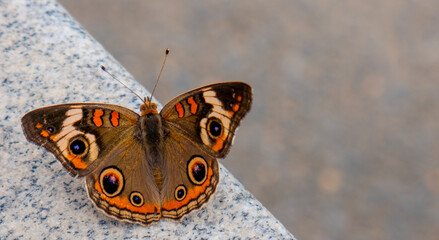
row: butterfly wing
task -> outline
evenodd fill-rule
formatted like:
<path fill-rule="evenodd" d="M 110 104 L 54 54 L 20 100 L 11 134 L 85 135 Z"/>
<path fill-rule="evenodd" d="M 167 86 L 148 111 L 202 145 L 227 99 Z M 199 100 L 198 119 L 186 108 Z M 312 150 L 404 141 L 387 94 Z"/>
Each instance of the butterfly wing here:
<path fill-rule="evenodd" d="M 184 133 L 199 147 L 213 156 L 223 158 L 228 152 L 232 143 L 234 133 L 242 119 L 250 109 L 252 100 L 252 89 L 248 84 L 239 82 L 228 82 L 226 83 L 219 83 L 210 85 L 193 90 L 178 96 L 165 105 L 161 112 L 162 117 L 166 120 L 167 125 Z"/>
<path fill-rule="evenodd" d="M 165 105 L 161 112 L 165 125 L 169 132 L 165 141 L 163 153 L 164 162 L 163 171 L 165 173 L 161 195 L 161 215 L 166 218 L 178 219 L 191 211 L 200 207 L 207 202 L 214 192 L 219 181 L 219 168 L 216 158 L 225 156 L 230 148 L 235 131 L 241 120 L 249 110 L 252 98 L 251 87 L 245 83 L 231 82 L 215 84 L 196 89 L 178 96 Z"/>
<path fill-rule="evenodd" d="M 136 130 L 136 125 L 139 115 L 131 110 L 111 104 L 89 104 L 81 103 L 79 104 L 65 104 L 36 109 L 23 116 L 22 121 L 23 132 L 28 140 L 42 146 L 54 154 L 67 170 L 73 175 L 83 176 L 93 171 L 109 153 L 109 151 L 119 144 L 123 139 L 124 136 L 132 136 Z"/>
<path fill-rule="evenodd" d="M 165 146 L 164 155 L 164 160 L 163 171 L 166 175 L 163 180 L 163 184 L 161 194 L 161 215 L 165 218 L 178 219 L 194 209 L 200 208 L 203 204 L 207 202 L 214 193 L 219 180 L 219 168 L 216 158 L 199 149 L 188 136 L 176 131 L 172 131 L 168 136 Z"/>
<path fill-rule="evenodd" d="M 148 163 L 153 159 L 149 159 L 141 143 L 136 139 L 132 137 L 127 137 L 111 150 L 105 159 L 105 163 L 100 166 L 92 173 L 86 176 L 86 180 L 87 190 L 90 197 L 94 202 L 96 206 L 105 212 L 108 216 L 123 220 L 127 220 L 141 223 L 147 225 L 160 219 L 160 194 L 150 167 Z"/>

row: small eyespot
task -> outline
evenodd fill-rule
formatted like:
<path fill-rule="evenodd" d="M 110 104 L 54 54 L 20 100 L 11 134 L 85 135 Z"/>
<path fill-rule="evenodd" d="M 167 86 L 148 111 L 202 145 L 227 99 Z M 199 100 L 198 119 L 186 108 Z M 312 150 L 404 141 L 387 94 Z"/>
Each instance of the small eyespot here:
<path fill-rule="evenodd" d="M 139 207 L 143 205 L 144 203 L 144 199 L 142 194 L 138 192 L 132 192 L 130 195 L 130 200 L 131 204 L 132 204 L 137 207 Z"/>
<path fill-rule="evenodd" d="M 201 185 L 206 181 L 208 168 L 207 163 L 202 157 L 198 156 L 194 156 L 188 163 L 188 175 L 191 182 L 197 185 Z"/>
<path fill-rule="evenodd" d="M 51 133 L 52 133 L 56 130 L 55 129 L 53 126 L 49 126 L 46 128 L 48 132 L 49 131 Z"/>
<path fill-rule="evenodd" d="M 121 171 L 115 167 L 108 167 L 101 172 L 100 177 L 100 185 L 103 192 L 103 193 L 109 197 L 113 197 L 121 193 L 122 190 L 124 186 L 124 178 Z"/>
<path fill-rule="evenodd" d="M 177 187 L 175 191 L 175 197 L 177 201 L 181 201 L 182 200 L 186 197 L 187 193 L 186 187 L 182 185 L 181 185 Z"/>
<path fill-rule="evenodd" d="M 223 129 L 222 124 L 220 120 L 215 118 L 210 118 L 207 125 L 209 136 L 214 139 L 219 137 L 220 136 L 221 136 Z"/>

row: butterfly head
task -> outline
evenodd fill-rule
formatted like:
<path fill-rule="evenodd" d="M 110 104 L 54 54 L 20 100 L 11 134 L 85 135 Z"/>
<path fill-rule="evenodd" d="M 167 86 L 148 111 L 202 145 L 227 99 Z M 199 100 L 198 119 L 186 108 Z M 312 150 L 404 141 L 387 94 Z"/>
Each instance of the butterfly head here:
<path fill-rule="evenodd" d="M 158 114 L 157 107 L 158 106 L 154 103 L 150 101 L 152 100 L 148 97 L 140 107 L 141 115 L 144 116 L 150 114 Z"/>

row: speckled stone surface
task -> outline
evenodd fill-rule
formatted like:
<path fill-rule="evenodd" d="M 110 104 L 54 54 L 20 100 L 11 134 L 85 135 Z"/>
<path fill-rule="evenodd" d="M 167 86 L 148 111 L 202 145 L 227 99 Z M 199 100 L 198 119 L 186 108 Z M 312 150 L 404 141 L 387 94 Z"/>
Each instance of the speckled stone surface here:
<path fill-rule="evenodd" d="M 96 209 L 88 198 L 83 179 L 74 179 L 66 172 L 52 154 L 33 144 L 27 142 L 22 132 L 20 120 L 25 113 L 35 108 L 70 102 L 99 102 L 116 104 L 133 109 L 138 109 L 140 102 L 134 95 L 99 69 L 99 65 L 104 65 L 120 79 L 140 95 L 145 96 L 149 93 L 139 84 L 80 26 L 55 1 L 0 1 L 0 157 L 2 165 L 0 169 L 0 239 L 56 239 L 112 238 L 116 239 L 145 238 L 166 239 L 228 239 L 235 238 L 290 239 L 295 238 L 221 165 L 221 179 L 216 194 L 211 201 L 200 210 L 190 214 L 180 222 L 164 221 L 149 227 L 118 221 L 108 217 Z"/>

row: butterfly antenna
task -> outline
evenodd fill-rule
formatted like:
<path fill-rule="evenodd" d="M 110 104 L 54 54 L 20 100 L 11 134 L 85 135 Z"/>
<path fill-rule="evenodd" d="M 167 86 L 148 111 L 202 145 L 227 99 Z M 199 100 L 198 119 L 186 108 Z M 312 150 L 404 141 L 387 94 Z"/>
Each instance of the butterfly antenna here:
<path fill-rule="evenodd" d="M 170 51 L 170 50 L 168 47 L 165 51 L 165 54 L 163 62 L 156 81 L 152 92 L 150 97 L 148 99 L 149 102 L 151 102 L 151 100 L 155 91 L 157 85 L 160 78 L 162 72 L 168 55 Z"/>
<path fill-rule="evenodd" d="M 114 79 L 120 83 L 128 89 L 140 99 L 142 99 L 140 100 L 145 103 L 147 102 L 143 99 L 136 93 L 126 85 L 122 82 L 119 80 L 112 74 L 102 65 L 101 66 L 100 65 L 101 69 L 107 73 Z"/>

